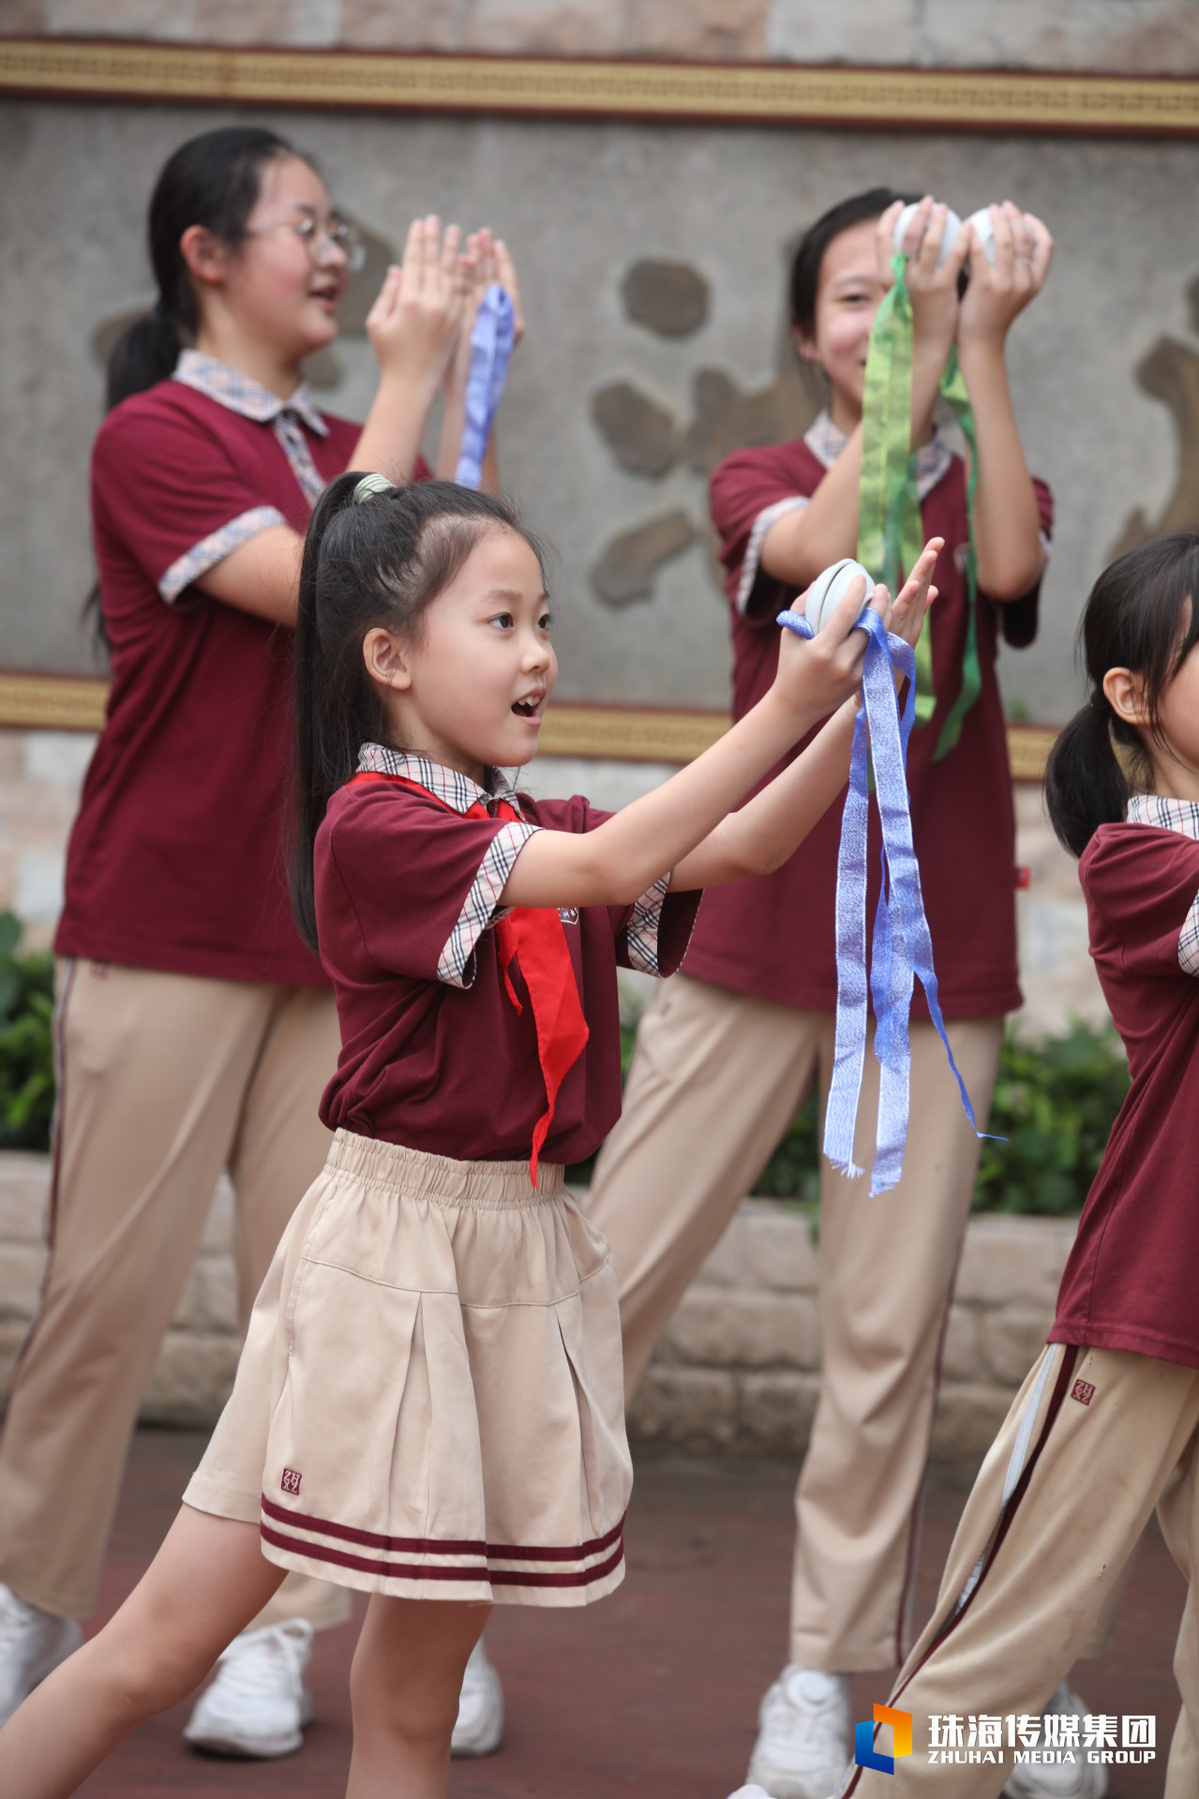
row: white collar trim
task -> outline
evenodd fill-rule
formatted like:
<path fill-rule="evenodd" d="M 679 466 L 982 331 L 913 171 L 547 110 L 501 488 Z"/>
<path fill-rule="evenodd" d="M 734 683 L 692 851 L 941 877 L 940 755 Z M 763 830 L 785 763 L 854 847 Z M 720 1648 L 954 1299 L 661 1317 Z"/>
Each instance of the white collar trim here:
<path fill-rule="evenodd" d="M 1134 794 L 1129 799 L 1126 815 L 1128 822 L 1172 830 L 1188 837 L 1199 840 L 1199 803 L 1184 800 L 1162 797 L 1155 794 Z"/>
<path fill-rule="evenodd" d="M 937 424 L 932 438 L 915 451 L 916 475 L 918 497 L 923 500 L 944 477 L 952 464 L 953 454 L 942 427 Z M 827 409 L 822 410 L 804 435 L 804 443 L 826 469 L 830 469 L 846 447 L 849 437 L 834 424 Z"/>
<path fill-rule="evenodd" d="M 317 435 L 323 437 L 328 434 L 328 426 L 315 405 L 308 383 L 302 380 L 289 399 L 282 399 L 258 382 L 209 355 L 187 348 L 181 352 L 172 378 L 198 391 L 234 412 L 260 423 L 270 423 L 284 413 L 293 412 Z"/>
<path fill-rule="evenodd" d="M 365 743 L 360 748 L 357 772 L 371 772 L 397 776 L 417 784 L 459 813 L 466 814 L 472 805 L 481 803 L 490 810 L 500 800 L 505 800 L 519 811 L 518 795 L 498 770 L 488 770 L 488 785 L 483 787 L 464 774 L 428 759 L 408 754 L 377 743 Z"/>

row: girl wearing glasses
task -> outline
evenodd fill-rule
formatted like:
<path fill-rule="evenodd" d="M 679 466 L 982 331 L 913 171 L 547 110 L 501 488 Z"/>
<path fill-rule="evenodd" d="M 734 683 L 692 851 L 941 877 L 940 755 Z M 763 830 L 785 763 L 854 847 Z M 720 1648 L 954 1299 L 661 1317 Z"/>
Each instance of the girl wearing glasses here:
<path fill-rule="evenodd" d="M 335 216 L 321 175 L 272 131 L 236 126 L 192 138 L 165 163 L 149 205 L 149 246 L 159 299 L 115 347 L 108 374 L 109 411 L 93 449 L 92 504 L 100 616 L 113 667 L 108 709 L 71 838 L 59 938 L 59 1090 L 50 1259 L 39 1312 L 12 1385 L 0 1451 L 0 1722 L 81 1639 L 77 1621 L 91 1612 L 133 1422 L 152 1362 L 180 1297 L 221 1169 L 235 1188 L 239 1305 L 245 1317 L 294 1206 L 324 1162 L 329 1141 L 317 1105 L 338 1060 L 338 1031 L 329 981 L 291 922 L 281 844 L 296 599 L 304 530 L 325 484 L 351 465 L 402 483 L 429 478 L 418 451 L 436 392 L 447 388 L 441 460 L 453 470 L 474 291 L 484 279 L 513 280 L 504 246 L 423 220 L 411 226 L 402 266 L 390 268 L 366 326 L 379 363 L 379 386 L 365 426 L 319 413 L 301 376 L 302 360 L 335 339 L 338 303 L 362 251 L 354 229 Z M 346 1616 L 342 1591 L 292 1580 L 232 1648 L 186 1731 L 198 1747 L 268 1757 L 298 1749 L 310 1710 L 301 1679 L 314 1627 Z"/>

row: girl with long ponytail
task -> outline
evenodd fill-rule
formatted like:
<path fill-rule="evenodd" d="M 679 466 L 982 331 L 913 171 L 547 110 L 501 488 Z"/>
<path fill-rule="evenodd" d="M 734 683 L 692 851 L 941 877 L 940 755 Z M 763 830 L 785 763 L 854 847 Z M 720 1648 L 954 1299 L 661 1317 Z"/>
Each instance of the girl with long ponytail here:
<path fill-rule="evenodd" d="M 1087 601 L 1080 632 L 1091 695 L 1054 745 L 1047 776 L 1048 811 L 1061 842 L 1076 856 L 1088 913 L 1091 951 L 1111 1014 L 1127 1050 L 1131 1083 L 1082 1214 L 1060 1288 L 1053 1328 L 983 1465 L 951 1548 L 936 1607 L 887 1701 L 910 1716 L 912 1756 L 887 1775 L 858 1767 L 845 1790 L 860 1799 L 894 1799 L 895 1794 L 1031 1794 L 1037 1771 L 1014 1766 L 1014 1716 L 1023 1742 L 1054 1762 L 1055 1791 L 1099 1799 L 1107 1787 L 1106 1765 L 1163 1759 L 1152 1718 L 1103 1718 L 1058 1701 L 1059 1685 L 1111 1616 L 1130 1556 L 1153 1510 L 1189 1588 L 1174 1664 L 1183 1705 L 1169 1750 L 1164 1790 L 1170 1796 L 1195 1793 L 1199 1713 L 1195 1572 L 1199 1565 L 1199 1311 L 1195 1299 L 1199 1236 L 1195 1170 L 1199 1160 L 1199 534 L 1179 531 L 1127 553 L 1102 574 Z M 979 1719 L 977 1765 L 945 1780 L 935 1748 L 949 1713 Z M 984 1755 L 981 1713 L 993 1718 L 997 1733 Z"/>
<path fill-rule="evenodd" d="M 320 962 L 295 929 L 288 900 L 283 829 L 292 720 L 292 641 L 303 536 L 324 486 L 352 464 L 402 483 L 428 479 L 419 446 L 439 386 L 448 398 L 442 455 L 451 456 L 474 289 L 483 273 L 513 282 L 503 247 L 425 218 L 411 226 L 402 264 L 389 269 L 366 325 L 379 365 L 379 386 L 365 425 L 317 411 L 301 363 L 336 337 L 338 304 L 361 249 L 354 228 L 337 213 L 320 173 L 272 129 L 242 125 L 206 132 L 177 148 L 159 174 L 149 206 L 149 254 L 159 297 L 114 348 L 108 378 L 109 411 L 92 455 L 92 506 L 100 608 L 113 671 L 108 709 L 68 849 L 65 904 L 58 933 L 60 1054 L 52 1245 L 40 1309 L 11 1387 L 0 1450 L 0 1723 L 80 1640 L 79 1620 L 91 1612 L 132 1427 L 151 1364 L 183 1288 L 219 1173 L 227 1168 L 236 1194 L 239 1306 L 244 1321 L 288 1218 L 328 1151 L 318 1100 L 337 1063 L 338 1037 L 332 991 Z M 313 1629 L 346 1616 L 343 1594 L 312 1580 L 294 1579 L 230 1649 L 185 1732 L 197 1748 L 266 1757 L 297 1750 L 312 1712 L 302 1681 Z"/>

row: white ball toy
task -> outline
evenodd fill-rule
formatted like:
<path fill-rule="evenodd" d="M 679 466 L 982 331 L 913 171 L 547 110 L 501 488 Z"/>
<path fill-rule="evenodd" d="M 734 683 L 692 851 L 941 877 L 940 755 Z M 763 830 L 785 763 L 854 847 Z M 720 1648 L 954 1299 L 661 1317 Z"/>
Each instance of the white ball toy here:
<path fill-rule="evenodd" d="M 804 615 L 814 632 L 818 633 L 828 624 L 833 612 L 856 576 L 864 576 L 866 585 L 863 609 L 869 601 L 876 585 L 867 570 L 854 559 L 845 558 L 825 569 L 812 583 L 804 597 L 803 606 Z"/>
<path fill-rule="evenodd" d="M 966 223 L 971 226 L 989 262 L 994 265 L 996 252 L 993 224 L 988 207 L 984 207 L 971 214 Z"/>
<path fill-rule="evenodd" d="M 943 264 L 953 249 L 961 229 L 962 221 L 951 209 L 947 209 L 944 228 L 937 266 Z M 893 236 L 894 249 L 898 253 L 903 247 L 903 241 L 908 228 L 917 211 L 917 203 L 909 203 L 900 213 L 895 224 Z M 913 254 L 918 254 L 919 246 Z"/>

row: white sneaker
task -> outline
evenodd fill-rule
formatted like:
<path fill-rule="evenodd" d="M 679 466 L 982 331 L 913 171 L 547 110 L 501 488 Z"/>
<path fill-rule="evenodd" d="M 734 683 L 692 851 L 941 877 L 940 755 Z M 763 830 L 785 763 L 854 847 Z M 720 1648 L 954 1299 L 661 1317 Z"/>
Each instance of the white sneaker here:
<path fill-rule="evenodd" d="M 1002 1790 L 1006 1799 L 1103 1799 L 1108 1783 L 1105 1769 L 1101 1764 L 1086 1762 L 1085 1751 L 1075 1749 L 1075 1762 L 1019 1764 Z M 1081 1733 L 1081 1722 L 1087 1711 L 1086 1703 L 1071 1690 L 1067 1682 L 1063 1681 L 1044 1709 L 1045 1714 L 1064 1714 L 1078 1718 Z"/>
<path fill-rule="evenodd" d="M 491 1754 L 500 1747 L 504 1725 L 504 1700 L 498 1673 L 486 1655 L 483 1639 L 481 1637 L 471 1652 L 463 1677 L 457 1718 L 452 1735 L 451 1754 L 455 1757 L 479 1757 Z"/>
<path fill-rule="evenodd" d="M 840 1790 L 849 1762 L 849 1676 L 808 1669 L 799 1663 L 788 1663 L 761 1703 L 759 1732 L 747 1773 L 747 1782 L 761 1786 L 772 1799 L 824 1799 Z"/>
<path fill-rule="evenodd" d="M 0 1581 L 0 1725 L 6 1722 L 32 1690 L 60 1663 L 81 1646 L 83 1640 L 81 1628 L 76 1620 L 57 1616 L 23 1601 L 5 1584 Z"/>
<path fill-rule="evenodd" d="M 241 1633 L 219 1657 L 217 1676 L 201 1695 L 182 1735 L 196 1749 L 218 1755 L 267 1759 L 288 1755 L 302 1747 L 302 1729 L 313 1720 L 312 1702 L 302 1680 L 311 1652 L 313 1627 L 304 1620 L 294 1619 Z"/>

